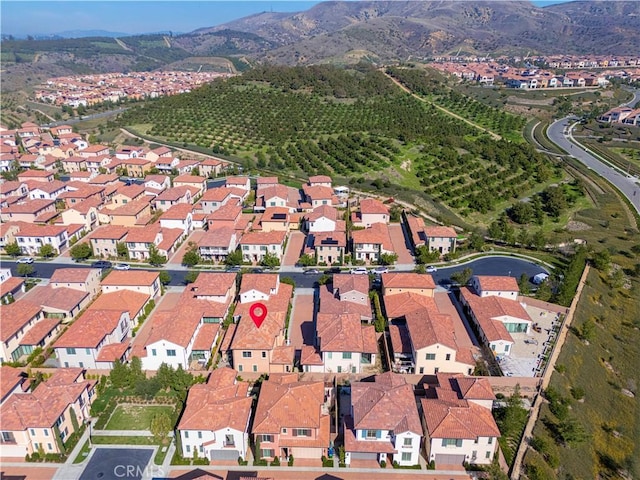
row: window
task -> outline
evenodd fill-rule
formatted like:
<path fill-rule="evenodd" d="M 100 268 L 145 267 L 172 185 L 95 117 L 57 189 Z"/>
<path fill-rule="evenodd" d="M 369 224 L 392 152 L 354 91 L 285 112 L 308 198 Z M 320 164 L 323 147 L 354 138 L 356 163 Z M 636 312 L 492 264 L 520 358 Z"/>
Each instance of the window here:
<path fill-rule="evenodd" d="M 53 444 L 49 443 L 47 445 L 49 451 L 52 451 L 53 450 L 52 445 Z"/>
<path fill-rule="evenodd" d="M 84 366 L 83 362 L 79 362 L 79 366 L 80 368 L 84 368 Z"/>
<path fill-rule="evenodd" d="M 238 366 L 238 371 L 241 372 L 243 371 L 243 366 L 244 365 L 240 364 Z"/>
<path fill-rule="evenodd" d="M 69 355 L 75 355 L 76 353 L 76 352 L 75 348 L 66 348 L 66 353 Z"/>
<path fill-rule="evenodd" d="M 406 462 L 407 461 L 411 461 L 412 457 L 412 456 L 411 452 L 404 452 L 403 451 L 401 460 Z"/>
<path fill-rule="evenodd" d="M 281 433 L 283 434 L 287 434 L 287 428 L 282 428 Z"/>
<path fill-rule="evenodd" d="M 446 361 L 449 361 L 451 358 L 451 354 L 447 353 L 446 356 Z"/>
<path fill-rule="evenodd" d="M 156 349 L 153 349 L 151 350 L 152 356 L 156 356 L 157 354 Z"/>
<path fill-rule="evenodd" d="M 91 350 L 90 348 L 86 348 L 85 351 L 86 355 L 91 355 Z"/>
<path fill-rule="evenodd" d="M 264 458 L 270 458 L 274 457 L 274 450 L 272 449 L 261 449 L 261 456 Z"/>
<path fill-rule="evenodd" d="M 424 374 L 424 367 L 420 367 L 419 372 L 420 374 Z"/>
<path fill-rule="evenodd" d="M 44 430 L 44 436 L 49 436 L 49 432 L 48 429 L 44 429 L 43 432 Z"/>
<path fill-rule="evenodd" d="M 189 433 L 188 431 L 184 431 L 184 437 L 185 439 L 189 438 Z"/>
<path fill-rule="evenodd" d="M 434 353 L 427 353 L 426 356 L 426 360 L 435 360 L 436 356 Z"/>
<path fill-rule="evenodd" d="M 202 432 L 200 431 L 198 431 L 198 438 L 201 439 L 202 437 Z"/>
<path fill-rule="evenodd" d="M 337 373 L 342 373 L 342 368 L 343 367 L 339 366 L 337 368 Z"/>
<path fill-rule="evenodd" d="M 485 455 L 485 458 L 488 459 L 491 457 L 491 452 L 489 451 L 487 451 Z"/>
<path fill-rule="evenodd" d="M 488 443 L 490 446 L 493 442 L 493 437 L 488 437 Z"/>
<path fill-rule="evenodd" d="M 252 368 L 253 372 L 257 372 L 258 368 L 257 370 L 257 365 L 253 365 Z"/>
<path fill-rule="evenodd" d="M 369 438 L 367 439 L 374 438 L 378 438 L 376 430 L 366 430 L 365 433 L 365 438 Z"/>
<path fill-rule="evenodd" d="M 243 351 L 242 353 L 242 357 L 245 358 L 251 358 L 252 356 L 252 352 L 250 351 Z"/>
<path fill-rule="evenodd" d="M 190 453 L 191 449 L 190 445 L 186 445 L 186 452 L 189 453 Z"/>
<path fill-rule="evenodd" d="M 200 445 L 199 449 L 202 454 L 204 451 L 203 445 Z"/>
<path fill-rule="evenodd" d="M 475 441 L 474 439 L 474 444 L 478 444 L 479 442 L 478 443 L 478 438 L 476 437 Z"/>
<path fill-rule="evenodd" d="M 262 353 L 262 358 L 267 358 L 267 353 L 268 352 L 264 351 Z"/>
<path fill-rule="evenodd" d="M 462 439 L 448 439 L 446 438 L 442 440 L 442 446 L 445 447 L 462 447 Z"/>
<path fill-rule="evenodd" d="M 293 429 L 293 436 L 296 437 L 300 436 L 301 437 L 310 437 L 311 435 L 311 429 Z"/>
<path fill-rule="evenodd" d="M 352 357 L 352 353 L 350 352 L 343 352 L 342 357 L 344 359 L 351 359 Z"/>
<path fill-rule="evenodd" d="M 175 357 L 176 355 L 176 350 L 174 349 L 167 349 L 167 356 L 170 357 Z"/>
<path fill-rule="evenodd" d="M 439 371 L 439 367 L 435 367 L 437 368 L 434 368 L 434 374 L 437 374 Z"/>
<path fill-rule="evenodd" d="M 332 352 L 327 352 L 327 359 L 332 359 Z"/>
<path fill-rule="evenodd" d="M 506 352 L 510 351 L 509 350 L 510 345 L 505 345 L 504 350 Z"/>
<path fill-rule="evenodd" d="M 263 442 L 267 442 L 272 443 L 274 439 L 273 435 L 269 434 L 264 434 L 262 435 L 261 436 L 261 441 Z"/>
<path fill-rule="evenodd" d="M 478 451 L 474 450 L 473 449 L 471 459 L 474 460 L 477 458 L 477 452 Z"/>
<path fill-rule="evenodd" d="M 39 443 L 35 442 L 34 443 L 34 450 L 36 450 L 36 452 L 39 448 Z"/>
<path fill-rule="evenodd" d="M 412 446 L 412 438 L 406 438 L 405 436 L 404 440 L 404 444 L 403 445 L 408 447 L 411 446 Z"/>
<path fill-rule="evenodd" d="M 31 436 L 35 436 L 35 431 L 34 429 L 30 429 L 30 432 Z"/>

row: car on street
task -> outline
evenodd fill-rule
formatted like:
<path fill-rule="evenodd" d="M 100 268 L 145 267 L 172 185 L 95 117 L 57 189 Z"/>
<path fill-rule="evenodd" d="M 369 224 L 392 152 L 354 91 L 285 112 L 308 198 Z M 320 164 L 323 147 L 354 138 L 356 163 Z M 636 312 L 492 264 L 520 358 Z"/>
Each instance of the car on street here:
<path fill-rule="evenodd" d="M 433 273 L 437 272 L 437 268 L 434 266 L 430 266 L 426 267 L 426 272 L 429 273 Z"/>
<path fill-rule="evenodd" d="M 113 267 L 113 265 L 111 262 L 107 261 L 100 260 L 92 263 L 91 266 L 93 268 L 108 269 Z"/>
<path fill-rule="evenodd" d="M 262 268 L 253 268 L 251 271 L 251 273 L 264 273 L 264 269 Z"/>
<path fill-rule="evenodd" d="M 342 271 L 340 267 L 333 267 L 325 271 L 325 273 L 332 274 L 338 274 Z"/>
<path fill-rule="evenodd" d="M 364 267 L 358 267 L 356 268 L 351 270 L 350 272 L 351 274 L 366 275 L 368 274 L 368 270 Z"/>
<path fill-rule="evenodd" d="M 389 271 L 388 267 L 380 266 L 381 267 L 377 267 L 374 269 L 374 273 L 377 274 L 389 273 Z"/>
<path fill-rule="evenodd" d="M 237 265 L 233 265 L 235 266 L 230 266 L 226 268 L 226 272 L 232 272 L 230 273 L 239 272 L 241 271 L 241 267 Z"/>
<path fill-rule="evenodd" d="M 321 273 L 320 270 L 316 269 L 309 269 L 304 271 L 304 274 L 309 274 L 309 275 L 313 274 L 317 274 Z"/>
<path fill-rule="evenodd" d="M 23 257 L 19 259 L 18 258 L 17 263 L 22 264 L 30 264 L 34 262 L 33 258 L 29 257 Z"/>
<path fill-rule="evenodd" d="M 116 270 L 130 270 L 130 265 L 128 264 L 122 263 L 118 263 L 120 264 L 116 264 L 113 268 Z"/>

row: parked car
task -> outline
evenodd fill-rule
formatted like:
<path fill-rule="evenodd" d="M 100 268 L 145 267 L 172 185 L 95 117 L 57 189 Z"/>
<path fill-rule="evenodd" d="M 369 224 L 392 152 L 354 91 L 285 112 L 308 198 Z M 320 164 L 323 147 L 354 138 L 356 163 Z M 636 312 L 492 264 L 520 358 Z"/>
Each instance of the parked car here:
<path fill-rule="evenodd" d="M 226 269 L 227 272 L 233 272 L 231 273 L 239 272 L 241 271 L 241 267 L 237 265 L 233 265 L 235 266 L 228 266 Z"/>
<path fill-rule="evenodd" d="M 427 266 L 426 268 L 426 272 L 429 273 L 433 273 L 437 272 L 437 268 L 434 266 Z"/>
<path fill-rule="evenodd" d="M 264 269 L 262 268 L 260 268 L 256 267 L 258 268 L 253 268 L 251 271 L 251 273 L 264 273 Z"/>
<path fill-rule="evenodd" d="M 368 270 L 364 267 L 358 267 L 356 268 L 351 270 L 350 272 L 351 274 L 366 275 L 368 274 Z"/>
<path fill-rule="evenodd" d="M 19 259 L 18 258 L 17 263 L 22 264 L 30 264 L 34 262 L 33 258 L 29 257 L 23 257 Z"/>
<path fill-rule="evenodd" d="M 388 267 L 382 266 L 378 267 L 376 267 L 374 271 L 375 274 L 380 274 L 389 273 L 389 271 Z"/>
<path fill-rule="evenodd" d="M 325 273 L 334 274 L 338 274 L 342 271 L 340 267 L 333 267 L 325 271 Z"/>
<path fill-rule="evenodd" d="M 108 269 L 113 267 L 113 265 L 111 262 L 107 261 L 100 260 L 92 263 L 91 266 L 93 268 Z"/>
<path fill-rule="evenodd" d="M 316 269 L 310 269 L 305 271 L 304 270 L 304 274 L 317 274 L 321 273 L 320 270 Z"/>
<path fill-rule="evenodd" d="M 116 270 L 130 270 L 130 265 L 128 264 L 122 263 L 118 263 L 120 264 L 116 264 L 113 268 Z"/>

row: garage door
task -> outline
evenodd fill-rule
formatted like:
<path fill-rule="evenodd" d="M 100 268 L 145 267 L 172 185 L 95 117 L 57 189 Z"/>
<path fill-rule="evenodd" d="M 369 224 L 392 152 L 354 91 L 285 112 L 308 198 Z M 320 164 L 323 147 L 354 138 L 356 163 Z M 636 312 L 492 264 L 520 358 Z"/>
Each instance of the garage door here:
<path fill-rule="evenodd" d="M 231 450 L 225 449 L 223 450 L 210 450 L 210 460 L 237 460 L 239 456 L 239 450 Z"/>
<path fill-rule="evenodd" d="M 377 453 L 352 452 L 351 455 L 351 459 L 354 460 L 377 460 Z"/>
<path fill-rule="evenodd" d="M 444 465 L 462 465 L 465 460 L 465 455 L 441 454 L 436 454 L 435 462 L 437 467 Z"/>

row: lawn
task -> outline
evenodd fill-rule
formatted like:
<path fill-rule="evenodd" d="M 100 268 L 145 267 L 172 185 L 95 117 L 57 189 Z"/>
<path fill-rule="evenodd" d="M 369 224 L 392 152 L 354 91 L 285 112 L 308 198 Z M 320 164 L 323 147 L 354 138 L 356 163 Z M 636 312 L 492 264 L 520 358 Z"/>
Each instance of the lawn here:
<path fill-rule="evenodd" d="M 162 406 L 148 405 L 144 406 L 128 405 L 119 405 L 113 413 L 106 426 L 106 430 L 149 430 L 153 416 L 160 413 L 166 413 L 171 419 L 173 415 L 173 406 Z"/>
<path fill-rule="evenodd" d="M 137 436 L 134 437 L 130 436 L 105 436 L 93 435 L 91 438 L 93 444 L 98 445 L 111 445 L 109 444 L 118 445 L 159 445 L 159 441 L 153 437 Z"/>

